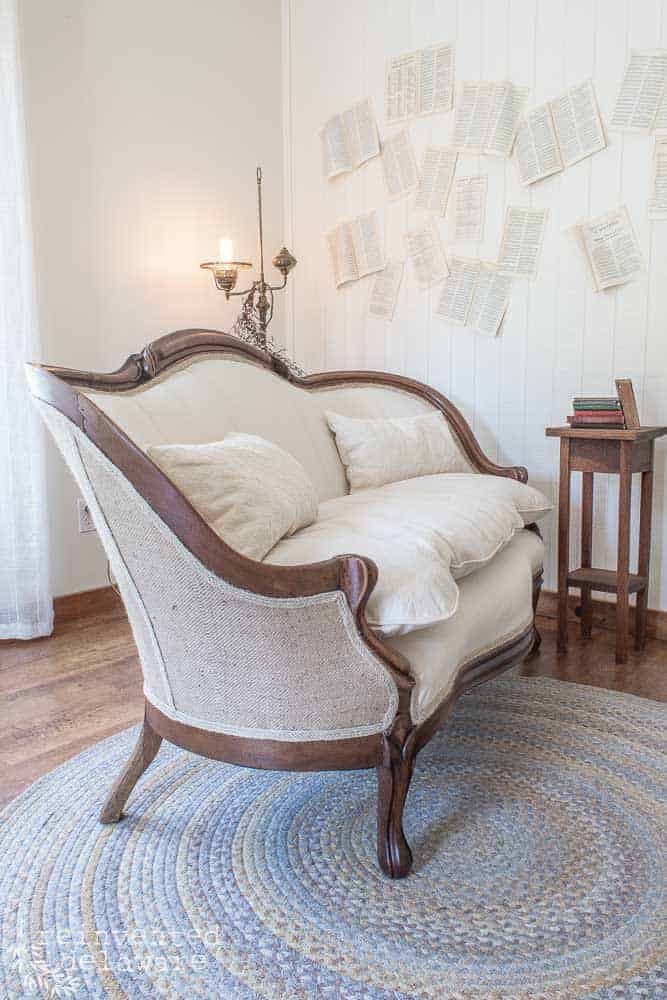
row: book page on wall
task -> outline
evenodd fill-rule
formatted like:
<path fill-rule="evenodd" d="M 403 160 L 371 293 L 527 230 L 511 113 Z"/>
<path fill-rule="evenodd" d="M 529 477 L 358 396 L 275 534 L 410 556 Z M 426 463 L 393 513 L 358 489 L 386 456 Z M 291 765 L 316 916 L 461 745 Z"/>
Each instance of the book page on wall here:
<path fill-rule="evenodd" d="M 383 269 L 385 264 L 383 247 L 378 218 L 376 211 L 371 211 L 352 220 L 351 225 L 352 235 L 358 270 L 360 278 L 377 272 Z"/>
<path fill-rule="evenodd" d="M 529 185 L 560 172 L 563 168 L 556 132 L 549 103 L 532 110 L 522 121 L 518 127 L 514 149 L 520 180 L 523 185 Z"/>
<path fill-rule="evenodd" d="M 667 83 L 666 83 L 663 94 L 657 109 L 653 123 L 652 130 L 655 134 L 664 135 L 667 131 Z"/>
<path fill-rule="evenodd" d="M 500 329 L 507 307 L 512 281 L 511 277 L 501 274 L 495 264 L 466 258 L 452 257 L 449 263 L 450 274 L 444 281 L 435 311 L 437 317 L 451 324 L 465 326 L 490 336 L 496 336 Z"/>
<path fill-rule="evenodd" d="M 548 215 L 548 209 L 532 209 L 519 206 L 508 206 L 506 213 L 498 261 L 499 272 L 507 275 L 532 279 L 536 278 Z"/>
<path fill-rule="evenodd" d="M 350 223 L 343 222 L 338 224 L 335 228 L 326 234 L 326 239 L 333 271 L 335 284 L 337 288 L 349 282 L 358 280 L 359 276 Z"/>
<path fill-rule="evenodd" d="M 494 337 L 498 334 L 508 307 L 509 297 L 513 279 L 509 276 L 501 273 L 495 264 L 482 262 L 478 276 L 468 316 L 468 326 L 485 335 Z"/>
<path fill-rule="evenodd" d="M 349 172 L 380 153 L 379 137 L 371 99 L 366 99 L 340 114 L 334 116 L 328 120 L 320 131 L 323 159 L 323 174 L 328 179 L 332 179 L 342 173 Z"/>
<path fill-rule="evenodd" d="M 421 49 L 420 57 L 419 115 L 426 115 L 439 112 L 451 111 L 453 105 L 454 77 L 454 46 L 448 42 Z"/>
<path fill-rule="evenodd" d="M 365 276 L 382 270 L 384 266 L 384 256 L 377 213 L 373 211 L 354 219 L 341 222 L 326 235 L 336 288 Z"/>
<path fill-rule="evenodd" d="M 584 257 L 595 292 L 623 284 L 635 278 L 643 269 L 643 259 L 626 206 L 622 206 L 593 219 L 578 223 L 569 230 Z"/>
<path fill-rule="evenodd" d="M 391 58 L 387 64 L 385 87 L 385 116 L 388 124 L 399 123 L 417 115 L 418 111 L 419 65 L 419 52 L 413 52 Z"/>
<path fill-rule="evenodd" d="M 408 256 L 411 262 L 419 289 L 428 289 L 443 280 L 449 274 L 447 262 L 438 234 L 433 226 L 426 226 L 421 228 L 404 233 L 404 239 Z"/>
<path fill-rule="evenodd" d="M 557 135 L 562 162 L 565 168 L 573 165 L 606 147 L 607 142 L 593 81 L 587 80 L 571 88 L 549 103 Z"/>
<path fill-rule="evenodd" d="M 667 50 L 663 49 L 636 50 L 631 50 L 611 118 L 610 127 L 616 130 L 647 131 L 654 127 L 667 82 Z"/>
<path fill-rule="evenodd" d="M 648 217 L 653 220 L 667 219 L 667 137 L 655 139 L 652 162 L 650 196 L 648 204 Z"/>
<path fill-rule="evenodd" d="M 391 58 L 387 63 L 385 85 L 385 116 L 388 124 L 395 124 L 416 116 L 451 110 L 453 103 L 454 75 L 454 46 L 450 43 L 441 43 L 426 48 Z"/>
<path fill-rule="evenodd" d="M 446 210 L 456 166 L 458 153 L 445 147 L 427 146 L 424 150 L 419 178 L 418 191 L 414 207 L 440 215 L 444 215 Z"/>
<path fill-rule="evenodd" d="M 393 317 L 404 270 L 404 262 L 400 260 L 388 260 L 383 270 L 376 275 L 369 302 L 369 315 L 373 317 L 391 321 Z"/>
<path fill-rule="evenodd" d="M 435 315 L 450 324 L 464 326 L 466 325 L 471 304 L 480 268 L 480 260 L 452 257 L 449 261 L 449 275 L 445 278 L 435 309 Z"/>
<path fill-rule="evenodd" d="M 382 145 L 382 166 L 388 197 L 393 200 L 400 198 L 416 190 L 419 180 L 418 170 L 410 136 L 409 129 L 405 128 L 392 136 L 385 139 Z"/>
<path fill-rule="evenodd" d="M 487 175 L 477 175 L 456 178 L 454 185 L 454 206 L 453 239 L 457 242 L 479 242 L 483 241 L 487 197 L 488 179 Z"/>
<path fill-rule="evenodd" d="M 529 185 L 555 174 L 606 147 L 606 137 L 592 81 L 588 80 L 570 89 L 557 98 L 533 110 L 523 119 L 518 128 L 514 147 L 521 184 Z"/>
<path fill-rule="evenodd" d="M 495 155 L 509 157 L 524 104 L 528 94 L 528 89 L 516 86 L 508 81 L 470 81 L 462 83 L 456 107 L 456 116 L 452 146 L 460 152 Z"/>

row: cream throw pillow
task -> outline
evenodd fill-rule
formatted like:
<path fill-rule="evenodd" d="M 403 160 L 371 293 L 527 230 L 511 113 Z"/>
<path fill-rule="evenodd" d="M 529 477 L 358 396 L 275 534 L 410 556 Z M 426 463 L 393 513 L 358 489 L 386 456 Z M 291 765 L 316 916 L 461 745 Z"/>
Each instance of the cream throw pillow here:
<path fill-rule="evenodd" d="M 365 419 L 351 418 L 326 410 L 325 416 L 330 428 L 334 433 L 337 447 L 346 472 L 351 492 L 418 477 L 443 473 L 470 472 L 470 467 L 462 454 L 443 415 L 439 412 L 403 418 Z"/>
<path fill-rule="evenodd" d="M 317 516 L 317 498 L 314 487 L 302 465 L 283 449 L 261 437 L 233 432 L 218 442 L 185 445 L 175 444 L 148 447 L 148 455 L 174 483 L 203 518 L 224 541 L 237 551 L 252 559 L 262 560 L 281 538 L 313 523 Z"/>

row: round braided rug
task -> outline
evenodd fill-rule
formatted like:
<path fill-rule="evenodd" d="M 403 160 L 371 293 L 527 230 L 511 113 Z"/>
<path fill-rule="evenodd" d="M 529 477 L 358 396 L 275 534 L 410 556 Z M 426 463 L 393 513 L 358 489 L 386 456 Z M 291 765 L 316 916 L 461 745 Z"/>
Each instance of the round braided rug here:
<path fill-rule="evenodd" d="M 126 819 L 115 827 L 101 827 L 96 818 L 108 787 L 132 749 L 137 730 L 128 730 L 89 749 L 36 782 L 2 814 L 0 834 L 0 997 L 369 998 L 655 998 L 667 997 L 665 706 L 645 700 L 552 681 L 506 677 L 462 697 L 448 728 L 419 755 L 404 821 L 416 860 L 411 876 L 395 883 L 380 874 L 374 855 L 375 773 L 288 774 L 253 771 L 204 760 L 165 744 L 130 798 Z"/>

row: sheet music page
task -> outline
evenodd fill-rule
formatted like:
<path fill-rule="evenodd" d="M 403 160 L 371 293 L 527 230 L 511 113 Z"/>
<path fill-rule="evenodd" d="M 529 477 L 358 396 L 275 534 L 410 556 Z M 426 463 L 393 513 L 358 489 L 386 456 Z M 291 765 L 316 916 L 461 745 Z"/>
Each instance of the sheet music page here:
<path fill-rule="evenodd" d="M 384 140 L 382 148 L 382 165 L 388 197 L 392 199 L 403 197 L 416 189 L 419 181 L 418 170 L 409 132 L 406 128 Z"/>
<path fill-rule="evenodd" d="M 384 253 L 377 212 L 372 211 L 354 219 L 350 224 L 353 244 L 359 278 L 382 270 L 385 266 Z"/>
<path fill-rule="evenodd" d="M 416 51 L 392 58 L 387 62 L 385 86 L 385 115 L 387 124 L 398 123 L 416 115 L 419 110 L 419 80 L 420 52 Z"/>
<path fill-rule="evenodd" d="M 482 81 L 468 81 L 462 83 L 459 90 L 459 95 L 456 106 L 456 113 L 452 145 L 458 152 L 483 153 L 489 132 L 489 125 L 494 84 Z"/>
<path fill-rule="evenodd" d="M 454 176 L 458 156 L 457 152 L 444 147 L 432 146 L 427 146 L 424 151 L 419 178 L 415 207 L 444 216 Z"/>
<path fill-rule="evenodd" d="M 359 276 L 352 233 L 351 224 L 343 221 L 326 235 L 335 282 L 337 288 L 351 281 L 357 280 Z"/>
<path fill-rule="evenodd" d="M 485 152 L 489 154 L 507 157 L 511 155 L 516 133 L 526 99 L 528 95 L 528 88 L 518 87 L 508 81 L 493 84 L 492 100 L 489 118 L 489 133 L 485 146 Z"/>
<path fill-rule="evenodd" d="M 654 49 L 652 50 L 631 50 L 630 56 L 616 101 L 611 120 L 611 127 L 620 130 L 647 130 L 653 127 L 667 81 L 667 49 Z"/>
<path fill-rule="evenodd" d="M 514 149 L 521 183 L 526 186 L 559 172 L 563 167 L 550 106 L 546 104 L 532 110 L 521 122 L 518 128 Z"/>
<path fill-rule="evenodd" d="M 454 72 L 454 46 L 450 42 L 424 48 L 420 53 L 419 113 L 423 115 L 451 110 L 453 106 Z"/>
<path fill-rule="evenodd" d="M 378 273 L 374 281 L 369 304 L 369 315 L 389 321 L 393 319 L 395 308 L 404 270 L 404 262 L 400 260 L 389 260 L 382 271 Z"/>
<path fill-rule="evenodd" d="M 535 210 L 518 206 L 511 206 L 507 208 L 497 268 L 504 274 L 534 279 L 537 273 L 537 269 L 542 246 L 548 213 L 547 209 Z"/>
<path fill-rule="evenodd" d="M 650 199 L 648 205 L 648 214 L 650 219 L 667 219 L 667 137 L 655 141 L 653 153 Z"/>
<path fill-rule="evenodd" d="M 447 263 L 438 235 L 433 226 L 427 226 L 422 228 L 404 233 L 404 239 L 408 256 L 411 260 L 418 286 L 422 289 L 428 289 L 444 279 L 449 273 Z"/>
<path fill-rule="evenodd" d="M 469 310 L 475 290 L 480 269 L 480 261 L 456 257 L 452 257 L 449 262 L 449 276 L 445 278 L 435 309 L 435 316 L 451 324 L 463 326 L 467 324 Z"/>
<path fill-rule="evenodd" d="M 495 337 L 498 333 L 507 309 L 509 297 L 513 279 L 509 276 L 501 274 L 496 265 L 481 261 L 468 314 L 467 325 L 484 334 Z"/>
<path fill-rule="evenodd" d="M 344 112 L 343 117 L 347 135 L 347 142 L 353 167 L 357 167 L 380 153 L 380 142 L 372 102 L 370 98 L 360 102 Z"/>
<path fill-rule="evenodd" d="M 326 179 L 331 179 L 341 174 L 352 170 L 354 165 L 348 143 L 348 136 L 343 116 L 335 115 L 326 122 L 320 132 L 322 147 L 323 174 Z"/>
<path fill-rule="evenodd" d="M 488 181 L 487 175 L 477 175 L 457 178 L 455 182 L 454 215 L 454 241 L 470 241 L 479 242 L 483 240 Z"/>
<path fill-rule="evenodd" d="M 607 141 L 592 80 L 588 80 L 569 89 L 562 95 L 550 102 L 550 105 L 564 167 L 568 167 L 606 147 Z"/>
<path fill-rule="evenodd" d="M 589 261 L 594 280 L 594 284 L 597 291 L 628 282 L 644 269 L 641 253 L 627 209 L 624 205 L 596 218 L 580 224 L 583 245 Z"/>

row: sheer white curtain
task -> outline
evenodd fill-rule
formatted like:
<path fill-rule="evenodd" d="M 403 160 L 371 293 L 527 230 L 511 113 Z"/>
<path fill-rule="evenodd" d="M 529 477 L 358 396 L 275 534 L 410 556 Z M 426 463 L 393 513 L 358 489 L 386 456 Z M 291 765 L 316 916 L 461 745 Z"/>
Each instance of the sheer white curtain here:
<path fill-rule="evenodd" d="M 47 512 L 42 431 L 29 400 L 23 364 L 38 357 L 38 342 L 21 81 L 16 0 L 0 0 L 0 638 L 28 638 L 51 633 L 53 613 L 49 579 Z"/>

